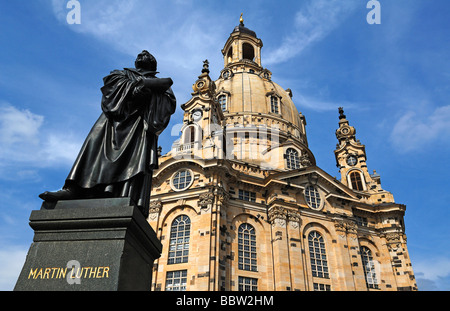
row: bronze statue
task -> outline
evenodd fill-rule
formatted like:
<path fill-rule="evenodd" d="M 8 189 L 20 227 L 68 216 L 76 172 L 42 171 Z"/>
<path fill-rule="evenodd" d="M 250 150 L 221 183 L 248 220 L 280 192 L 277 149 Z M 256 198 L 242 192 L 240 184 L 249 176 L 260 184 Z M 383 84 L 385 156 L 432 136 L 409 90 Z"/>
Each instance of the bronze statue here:
<path fill-rule="evenodd" d="M 135 68 L 126 68 L 122 70 L 115 70 L 103 79 L 105 84 L 101 89 L 103 95 L 101 105 L 102 113 L 87 137 L 62 189 L 55 192 L 45 192 L 39 195 L 41 199 L 50 202 L 79 199 L 122 197 L 131 197 L 135 203 L 141 210 L 146 217 L 148 213 L 152 175 L 152 170 L 158 166 L 158 136 L 167 126 L 176 108 L 176 99 L 170 87 L 173 83 L 171 78 L 156 78 L 157 61 L 149 52 L 145 50 L 136 57 Z"/>

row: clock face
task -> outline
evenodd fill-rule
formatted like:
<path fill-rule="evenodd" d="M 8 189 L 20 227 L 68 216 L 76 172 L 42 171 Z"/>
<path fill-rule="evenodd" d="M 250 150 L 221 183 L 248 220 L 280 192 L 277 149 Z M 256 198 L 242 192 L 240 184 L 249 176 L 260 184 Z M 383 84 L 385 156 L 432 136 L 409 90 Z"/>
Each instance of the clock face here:
<path fill-rule="evenodd" d="M 195 110 L 194 112 L 193 110 L 192 116 L 195 121 L 197 121 L 201 119 L 202 117 L 202 111 L 200 110 Z"/>
<path fill-rule="evenodd" d="M 358 162 L 356 156 L 352 155 L 348 157 L 347 160 L 347 164 L 351 166 L 355 166 L 357 163 Z"/>

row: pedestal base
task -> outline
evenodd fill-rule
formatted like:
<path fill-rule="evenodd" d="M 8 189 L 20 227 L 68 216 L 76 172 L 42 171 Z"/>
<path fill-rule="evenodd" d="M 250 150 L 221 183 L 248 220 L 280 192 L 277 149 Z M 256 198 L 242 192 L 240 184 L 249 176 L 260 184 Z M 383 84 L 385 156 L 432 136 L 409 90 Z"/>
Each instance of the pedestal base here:
<path fill-rule="evenodd" d="M 52 209 L 45 210 L 46 204 L 40 211 L 32 211 L 30 218 L 30 226 L 34 229 L 35 235 L 23 268 L 14 290 L 19 291 L 115 291 L 122 290 L 149 291 L 151 287 L 152 270 L 154 260 L 160 257 L 162 246 L 153 230 L 141 213 L 132 203 L 129 198 L 117 198 L 113 199 L 104 199 L 69 201 L 61 201 Z"/>

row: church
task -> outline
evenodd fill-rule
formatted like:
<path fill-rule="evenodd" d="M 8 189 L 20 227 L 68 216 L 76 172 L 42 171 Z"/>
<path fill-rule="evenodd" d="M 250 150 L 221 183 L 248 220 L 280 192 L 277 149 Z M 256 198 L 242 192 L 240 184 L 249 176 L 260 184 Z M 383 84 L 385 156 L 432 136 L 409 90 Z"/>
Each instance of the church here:
<path fill-rule="evenodd" d="M 340 181 L 317 166 L 313 152 L 309 149 L 306 131 L 306 119 L 294 104 L 292 90 L 284 88 L 272 80 L 272 71 L 262 67 L 261 51 L 263 43 L 256 33 L 245 26 L 241 16 L 240 24 L 234 28 L 222 50 L 224 66 L 217 80 L 211 80 L 208 62 L 205 61 L 199 76 L 194 82 L 191 99 L 181 106 L 184 111 L 180 136 L 174 143 L 170 152 L 159 157 L 159 168 L 154 171 L 148 221 L 156 233 L 163 246 L 161 257 L 154 262 L 151 290 L 156 291 L 402 291 L 418 290 L 407 247 L 404 220 L 406 206 L 395 202 L 392 193 L 382 188 L 379 175 L 374 171 L 370 174 L 367 166 L 365 145 L 361 143 L 343 109 L 336 107 L 336 163 L 340 171 Z"/>

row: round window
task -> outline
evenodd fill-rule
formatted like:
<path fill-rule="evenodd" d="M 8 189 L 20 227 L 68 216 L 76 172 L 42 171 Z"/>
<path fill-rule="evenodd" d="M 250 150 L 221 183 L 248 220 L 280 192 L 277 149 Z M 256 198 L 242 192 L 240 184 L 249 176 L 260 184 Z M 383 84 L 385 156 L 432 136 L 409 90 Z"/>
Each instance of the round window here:
<path fill-rule="evenodd" d="M 313 186 L 310 185 L 305 188 L 305 198 L 308 205 L 310 207 L 313 209 L 320 209 L 322 204 L 321 205 L 322 202 L 320 194 L 317 188 Z"/>
<path fill-rule="evenodd" d="M 355 157 L 357 156 L 351 155 L 347 158 L 347 164 L 351 166 L 355 166 L 358 162 L 357 158 Z"/>
<path fill-rule="evenodd" d="M 185 169 L 177 172 L 173 175 L 172 182 L 171 181 L 174 190 L 177 191 L 182 191 L 187 189 L 192 185 L 193 181 L 193 175 L 191 170 Z"/>

